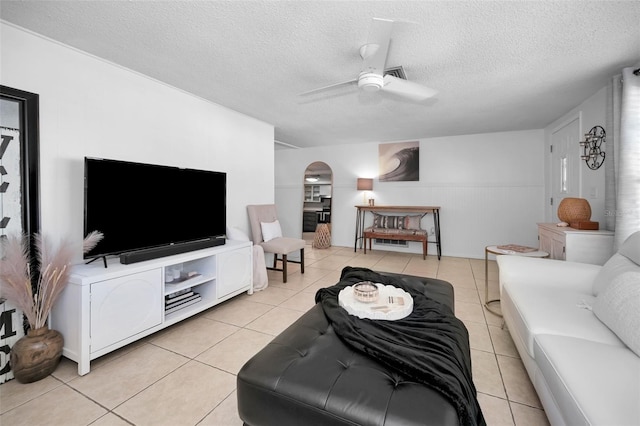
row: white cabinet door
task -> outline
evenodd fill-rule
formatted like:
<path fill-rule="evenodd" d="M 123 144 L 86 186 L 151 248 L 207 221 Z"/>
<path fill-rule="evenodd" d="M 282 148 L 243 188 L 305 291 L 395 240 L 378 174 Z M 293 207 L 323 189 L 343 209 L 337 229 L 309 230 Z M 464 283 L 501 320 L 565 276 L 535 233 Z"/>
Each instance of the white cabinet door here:
<path fill-rule="evenodd" d="M 565 234 L 559 231 L 553 231 L 539 226 L 539 232 L 540 250 L 547 252 L 550 259 L 564 260 Z"/>
<path fill-rule="evenodd" d="M 544 251 L 550 254 L 550 258 L 553 258 L 553 237 L 552 233 L 544 229 L 539 228 L 539 250 Z"/>
<path fill-rule="evenodd" d="M 563 234 L 563 236 L 554 235 L 553 241 L 553 245 L 550 258 L 555 259 L 561 260 L 565 260 L 566 254 L 566 244 Z"/>
<path fill-rule="evenodd" d="M 91 285 L 91 353 L 96 352 L 110 345 L 127 338 L 161 323 L 163 311 L 163 291 L 162 268 L 158 268 L 147 271 L 95 283 Z"/>
<path fill-rule="evenodd" d="M 219 299 L 229 294 L 247 287 L 250 288 L 252 284 L 252 246 L 231 251 L 221 253 L 217 255 L 218 261 L 217 299 Z"/>

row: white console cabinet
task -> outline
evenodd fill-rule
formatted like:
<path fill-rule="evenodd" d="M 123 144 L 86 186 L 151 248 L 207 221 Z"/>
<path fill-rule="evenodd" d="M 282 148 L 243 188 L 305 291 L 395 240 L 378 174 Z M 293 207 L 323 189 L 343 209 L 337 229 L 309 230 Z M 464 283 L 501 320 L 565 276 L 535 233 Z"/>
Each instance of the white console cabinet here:
<path fill-rule="evenodd" d="M 61 332 L 64 338 L 63 355 L 78 363 L 78 373 L 85 376 L 90 370 L 90 361 L 191 316 L 246 291 L 252 294 L 252 248 L 250 242 L 228 241 L 224 245 L 127 265 L 120 264 L 118 259 L 109 259 L 106 269 L 102 261 L 96 261 L 90 264 L 74 266 L 69 283 L 53 308 L 50 318 L 50 327 Z M 168 309 L 167 303 L 179 304 L 173 298 L 180 293 L 184 299 L 195 298 L 179 308 Z M 174 271 L 181 271 L 180 276 L 174 276 Z M 194 292 L 187 298 L 184 294 Z"/>
<path fill-rule="evenodd" d="M 559 227 L 553 223 L 539 223 L 538 227 L 539 249 L 550 254 L 549 258 L 554 259 L 602 265 L 613 255 L 613 244 L 614 232 L 605 230 L 580 230 L 567 227 Z"/>

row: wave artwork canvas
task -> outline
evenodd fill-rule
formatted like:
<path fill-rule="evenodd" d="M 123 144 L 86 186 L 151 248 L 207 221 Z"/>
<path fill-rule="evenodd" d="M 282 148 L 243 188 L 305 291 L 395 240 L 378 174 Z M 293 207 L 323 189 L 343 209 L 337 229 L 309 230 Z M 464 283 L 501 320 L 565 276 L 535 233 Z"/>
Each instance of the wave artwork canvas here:
<path fill-rule="evenodd" d="M 411 142 L 405 142 L 382 144 L 379 145 L 379 181 L 383 182 L 394 181 L 419 181 L 419 141 L 413 141 Z"/>

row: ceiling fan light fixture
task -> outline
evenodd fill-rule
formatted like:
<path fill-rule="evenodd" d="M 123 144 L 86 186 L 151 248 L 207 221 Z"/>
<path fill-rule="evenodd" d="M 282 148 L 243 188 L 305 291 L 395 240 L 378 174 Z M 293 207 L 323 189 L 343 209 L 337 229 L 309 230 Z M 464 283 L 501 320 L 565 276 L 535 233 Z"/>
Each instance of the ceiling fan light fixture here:
<path fill-rule="evenodd" d="M 384 85 L 384 79 L 382 75 L 374 73 L 364 72 L 360 74 L 358 81 L 358 87 L 363 90 L 368 92 L 372 92 L 380 90 Z"/>
<path fill-rule="evenodd" d="M 382 91 L 389 93 L 400 100 L 406 100 L 412 102 L 421 102 L 436 95 L 437 91 L 406 79 L 406 75 L 402 66 L 386 69 L 387 58 L 393 32 L 394 22 L 401 22 L 387 19 L 373 18 L 367 43 L 360 46 L 359 51 L 363 61 L 357 78 L 346 82 L 334 84 L 302 93 L 301 95 L 313 94 L 328 89 L 346 85 L 354 85 L 357 81 L 358 91 L 358 98 L 361 104 L 376 104 L 384 99 L 376 93 Z"/>

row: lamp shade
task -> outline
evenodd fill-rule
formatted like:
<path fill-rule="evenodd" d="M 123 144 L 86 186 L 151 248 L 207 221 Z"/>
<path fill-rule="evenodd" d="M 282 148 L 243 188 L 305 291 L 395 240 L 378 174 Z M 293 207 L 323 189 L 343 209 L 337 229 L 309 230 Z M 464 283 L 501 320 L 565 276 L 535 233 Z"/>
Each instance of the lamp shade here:
<path fill-rule="evenodd" d="M 357 190 L 372 190 L 373 188 L 373 179 L 369 178 L 357 178 Z"/>

